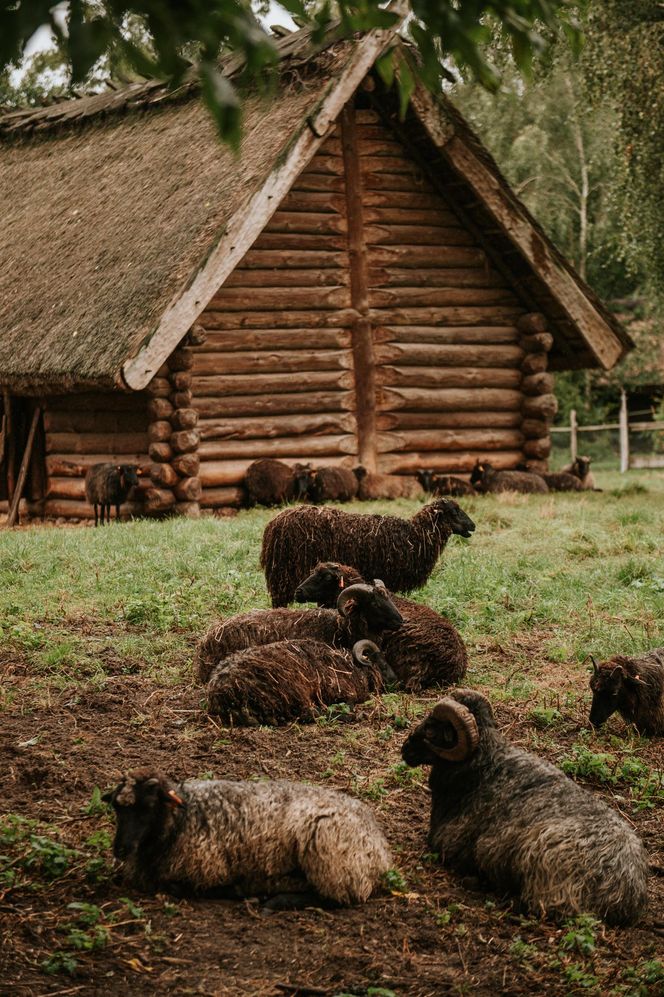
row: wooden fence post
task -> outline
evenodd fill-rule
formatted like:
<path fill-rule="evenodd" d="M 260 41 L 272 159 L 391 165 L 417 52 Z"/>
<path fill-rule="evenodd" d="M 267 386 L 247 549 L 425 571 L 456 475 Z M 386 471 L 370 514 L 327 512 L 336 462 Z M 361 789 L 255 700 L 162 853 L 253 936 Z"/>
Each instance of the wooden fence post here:
<path fill-rule="evenodd" d="M 578 429 L 577 414 L 575 409 L 571 409 L 570 414 L 570 446 L 571 460 L 573 463 L 576 459 L 578 451 L 578 438 L 577 431 Z"/>
<path fill-rule="evenodd" d="M 625 390 L 622 387 L 619 420 L 620 459 L 620 472 L 625 473 L 629 467 L 629 431 L 628 420 L 627 397 Z"/>

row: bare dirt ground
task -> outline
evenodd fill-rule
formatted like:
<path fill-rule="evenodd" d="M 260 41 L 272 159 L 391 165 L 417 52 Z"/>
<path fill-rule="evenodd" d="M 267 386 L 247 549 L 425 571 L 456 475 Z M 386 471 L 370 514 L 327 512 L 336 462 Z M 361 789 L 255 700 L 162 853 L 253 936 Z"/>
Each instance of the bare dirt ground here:
<path fill-rule="evenodd" d="M 582 942 L 566 945 L 564 928 L 524 917 L 509 901 L 444 871 L 426 852 L 429 799 L 425 780 L 398 767 L 406 724 L 438 698 L 387 697 L 365 705 L 354 717 L 284 729 L 225 730 L 200 711 L 201 689 L 189 685 L 159 686 L 141 676 L 139 663 L 105 661 L 106 682 L 42 691 L 20 657 L 9 655 L 0 665 L 12 709 L 3 711 L 0 748 L 3 773 L 2 810 L 49 822 L 63 843 L 90 856 L 95 832 L 113 833 L 112 819 L 102 806 L 91 804 L 91 787 L 110 787 L 123 769 L 153 764 L 177 778 L 194 775 L 246 778 L 277 777 L 325 783 L 361 796 L 374 807 L 389 837 L 407 885 L 358 909 L 264 915 L 256 903 L 136 896 L 105 873 L 92 878 L 86 864 L 74 861 L 68 873 L 49 883 L 30 876 L 32 885 L 0 885 L 0 991 L 25 997 L 147 994 L 210 995 L 374 995 L 511 994 L 662 994 L 662 985 L 641 968 L 664 953 L 664 846 L 661 810 L 627 808 L 616 789 L 594 786 L 637 827 L 660 874 L 652 875 L 649 914 L 640 926 L 628 929 L 595 928 L 594 946 L 584 952 Z M 581 707 L 568 709 L 553 738 L 537 730 L 523 703 L 496 703 L 498 722 L 510 738 L 558 761 L 587 721 Z M 72 944 L 65 937 L 76 914 L 70 903 L 95 904 L 109 928 L 103 945 L 76 953 L 72 975 L 44 973 L 43 962 Z M 638 755 L 653 768 L 661 767 L 662 742 L 645 743 Z M 554 699 L 578 682 L 559 668 Z M 109 848 L 100 848 L 110 865 Z"/>

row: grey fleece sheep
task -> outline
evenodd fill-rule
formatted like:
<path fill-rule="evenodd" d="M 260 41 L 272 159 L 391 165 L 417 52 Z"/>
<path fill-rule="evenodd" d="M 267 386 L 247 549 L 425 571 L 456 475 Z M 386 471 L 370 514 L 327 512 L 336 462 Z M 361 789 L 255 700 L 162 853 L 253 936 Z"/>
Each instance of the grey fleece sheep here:
<path fill-rule="evenodd" d="M 400 627 L 403 620 L 381 581 L 375 580 L 374 585 L 355 585 L 346 589 L 337 599 L 337 609 L 301 610 L 282 609 L 256 610 L 234 616 L 214 625 L 199 643 L 195 665 L 196 676 L 200 682 L 208 682 L 215 666 L 233 652 L 286 640 L 312 639 L 333 647 L 350 649 L 358 640 L 367 639 L 379 643 L 383 631 Z"/>
<path fill-rule="evenodd" d="M 371 694 L 383 692 L 385 683 L 395 681 L 395 675 L 384 659 L 377 645 L 368 640 L 358 641 L 350 651 L 331 647 L 319 641 L 303 639 L 282 641 L 242 650 L 229 655 L 215 666 L 207 686 L 207 703 L 208 713 L 220 716 L 224 722 L 239 725 L 265 725 L 276 726 L 297 721 L 311 721 L 333 703 L 355 704 L 365 702 Z"/>
<path fill-rule="evenodd" d="M 498 493 L 508 491 L 514 491 L 524 493 L 548 493 L 549 489 L 542 477 L 534 473 L 512 470 L 497 470 L 487 461 L 478 461 L 471 474 L 471 483 L 478 491 L 486 493 Z"/>
<path fill-rule="evenodd" d="M 433 685 L 441 686 L 455 684 L 465 675 L 468 661 L 466 647 L 459 633 L 449 620 L 428 607 L 401 597 L 391 596 L 404 621 L 399 630 L 382 634 L 381 644 L 385 662 L 395 674 L 398 684 L 413 693 Z M 349 586 L 365 581 L 353 567 L 332 562 L 323 562 L 315 567 L 314 572 L 297 587 L 294 598 L 299 602 L 315 602 L 320 606 L 327 607 L 335 605 L 339 593 Z"/>
<path fill-rule="evenodd" d="M 593 697 L 589 721 L 595 727 L 600 727 L 616 710 L 625 721 L 634 725 L 640 733 L 649 736 L 664 736 L 664 647 L 655 649 L 640 657 L 634 658 L 618 655 L 597 665 L 593 659 L 593 672 L 590 681 Z"/>
<path fill-rule="evenodd" d="M 389 500 L 401 498 L 412 499 L 419 499 L 424 498 L 424 490 L 416 478 L 412 476 L 405 476 L 367 472 L 364 466 L 360 465 L 353 470 L 359 484 L 358 491 L 358 498 L 363 501 L 385 499 Z"/>
<path fill-rule="evenodd" d="M 429 847 L 441 854 L 442 861 L 460 871 L 471 871 L 487 879 L 497 891 L 517 893 L 530 911 L 563 918 L 590 911 L 615 924 L 633 924 L 646 910 L 648 862 L 644 847 L 632 828 L 601 800 L 575 784 L 553 765 L 509 743 L 497 729 L 490 704 L 480 693 L 459 689 L 442 701 L 405 741 L 401 755 L 409 766 L 431 765 L 430 785 L 432 800 Z"/>
<path fill-rule="evenodd" d="M 366 902 L 391 864 L 390 849 L 370 809 L 355 799 L 328 789 L 285 781 L 257 782 L 188 780 L 177 785 L 157 770 L 143 769 L 127 773 L 117 787 L 105 797 L 114 807 L 117 823 L 113 854 L 122 862 L 125 883 L 140 890 L 169 889 L 175 891 L 204 892 L 225 887 L 234 896 L 273 895 L 287 890 L 312 888 L 317 896 L 340 906 Z"/>

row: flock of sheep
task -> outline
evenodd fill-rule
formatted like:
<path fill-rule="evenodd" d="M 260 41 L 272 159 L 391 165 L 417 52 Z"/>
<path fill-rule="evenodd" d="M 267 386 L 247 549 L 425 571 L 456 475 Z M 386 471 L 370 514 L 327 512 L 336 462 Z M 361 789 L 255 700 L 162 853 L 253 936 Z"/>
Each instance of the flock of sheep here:
<path fill-rule="evenodd" d="M 232 725 L 279 724 L 311 720 L 333 702 L 359 703 L 384 690 L 458 686 L 468 667 L 465 644 L 451 622 L 427 607 L 392 592 L 410 592 L 425 583 L 452 535 L 470 538 L 476 525 L 452 498 L 440 496 L 407 520 L 393 516 L 350 514 L 333 506 L 301 505 L 281 511 L 265 528 L 260 559 L 274 608 L 243 613 L 216 623 L 200 641 L 195 662 L 196 679 L 207 687 L 207 710 Z M 429 846 L 450 869 L 476 874 L 498 893 L 513 893 L 532 913 L 562 918 L 589 911 L 617 925 L 636 922 L 647 906 L 648 857 L 634 829 L 598 797 L 574 784 L 557 767 L 512 744 L 498 731 L 489 700 L 476 691 L 453 687 L 406 739 L 401 753 L 408 766 L 430 765 L 431 812 Z M 370 808 L 347 795 L 316 786 L 289 782 L 187 781 L 177 784 L 155 770 L 134 770 L 107 796 L 116 813 L 115 856 L 122 861 L 127 882 L 139 888 L 213 892 L 225 896 L 264 896 L 268 907 L 281 909 L 309 904 L 360 904 L 379 888 L 392 863 L 390 848 Z M 646 736 L 664 736 L 664 648 L 636 660 L 621 656 L 593 665 L 591 723 L 599 726 L 616 710 Z M 496 481 L 486 463 L 475 469 L 489 487 Z"/>

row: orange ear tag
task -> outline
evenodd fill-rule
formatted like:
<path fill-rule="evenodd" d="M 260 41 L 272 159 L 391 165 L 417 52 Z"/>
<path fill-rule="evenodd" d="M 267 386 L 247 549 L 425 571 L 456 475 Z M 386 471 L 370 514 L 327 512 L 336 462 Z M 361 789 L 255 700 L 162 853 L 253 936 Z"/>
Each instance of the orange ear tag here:
<path fill-rule="evenodd" d="M 175 806 L 180 806 L 178 807 L 184 806 L 184 802 L 178 795 L 174 790 L 169 790 L 167 795 Z"/>

